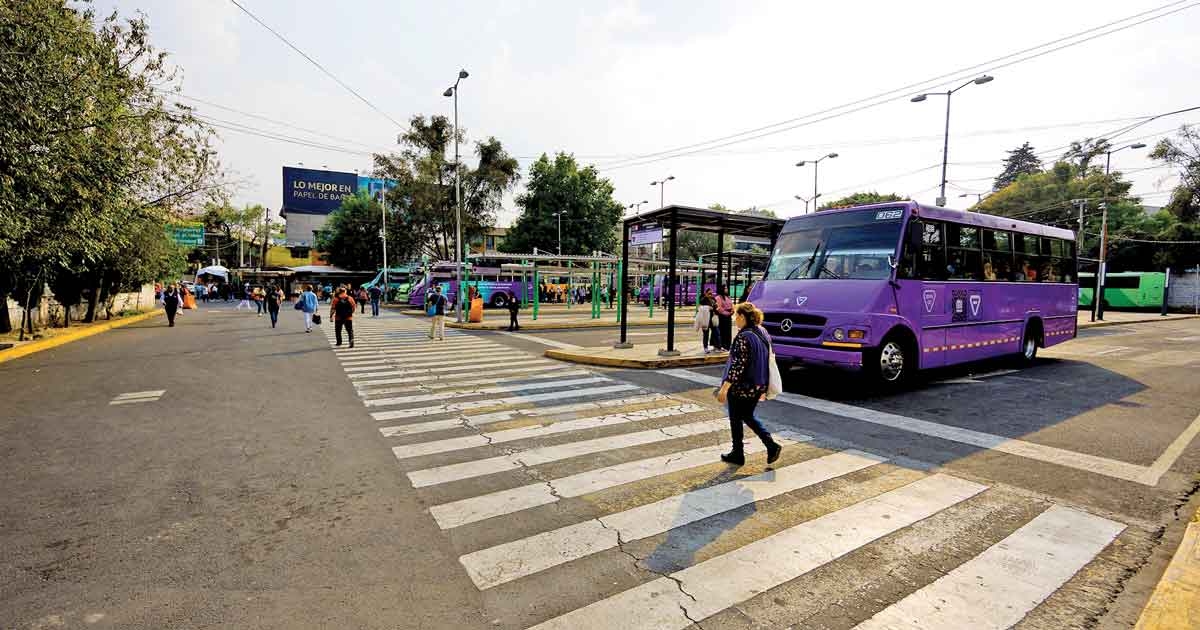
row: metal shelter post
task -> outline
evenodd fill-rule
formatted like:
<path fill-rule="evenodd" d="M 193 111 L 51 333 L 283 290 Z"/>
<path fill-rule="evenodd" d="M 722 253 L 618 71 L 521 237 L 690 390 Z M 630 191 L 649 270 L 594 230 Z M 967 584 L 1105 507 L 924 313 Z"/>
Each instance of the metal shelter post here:
<path fill-rule="evenodd" d="M 671 230 L 668 270 L 668 276 L 666 281 L 667 291 L 667 346 L 665 350 L 660 350 L 658 354 L 662 356 L 676 356 L 680 353 L 674 348 L 674 338 L 676 295 L 677 253 L 678 211 L 672 207 L 670 222 Z"/>
<path fill-rule="evenodd" d="M 724 252 L 724 239 L 725 235 L 724 231 L 718 231 L 717 255 L 716 274 L 715 281 L 719 291 L 723 285 L 722 278 L 722 260 Z"/>
<path fill-rule="evenodd" d="M 623 222 L 623 231 L 621 261 L 619 269 L 619 306 L 620 338 L 613 348 L 624 349 L 633 348 L 632 344 L 627 342 L 628 308 L 627 294 L 629 253 L 629 222 Z"/>

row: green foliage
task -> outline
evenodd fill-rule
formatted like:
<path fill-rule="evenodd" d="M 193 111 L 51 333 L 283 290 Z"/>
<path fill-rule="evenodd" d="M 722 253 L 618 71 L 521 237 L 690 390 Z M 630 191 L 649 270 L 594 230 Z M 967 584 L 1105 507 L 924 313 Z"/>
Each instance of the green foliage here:
<path fill-rule="evenodd" d="M 398 185 L 387 193 L 388 205 L 400 214 L 401 230 L 414 237 L 408 251 L 398 251 L 397 256 L 409 257 L 425 253 L 438 260 L 452 260 L 456 225 L 455 164 L 445 156 L 452 153 L 456 134 L 460 143 L 465 141 L 465 132 L 461 129 L 455 134 L 451 122 L 443 115 L 427 117 L 417 115 L 410 120 L 410 127 L 398 138 L 402 149 L 398 154 L 374 155 L 375 175 L 396 181 Z M 476 142 L 474 150 L 478 165 L 474 170 L 464 164 L 459 167 L 462 209 L 461 216 L 464 246 L 493 226 L 504 195 L 515 186 L 520 177 L 518 161 L 507 154 L 499 140 L 490 136 L 486 141 Z M 418 242 L 422 250 L 416 250 Z"/>
<path fill-rule="evenodd" d="M 1001 174 L 994 181 L 992 190 L 1000 190 L 1016 181 L 1019 176 L 1035 174 L 1041 172 L 1043 167 L 1031 144 L 1026 142 L 1019 147 L 1010 151 L 1004 161 L 1004 167 Z"/>
<path fill-rule="evenodd" d="M 383 212 L 381 204 L 364 193 L 343 200 L 340 208 L 330 215 L 325 227 L 319 235 L 317 245 L 319 250 L 326 252 L 326 260 L 331 264 L 349 270 L 373 270 L 382 267 L 382 242 L 379 234 Z M 412 232 L 407 231 L 397 212 L 389 212 L 387 229 L 388 253 L 390 259 L 399 260 L 411 256 L 418 246 Z"/>
<path fill-rule="evenodd" d="M 558 251 L 558 218 L 554 213 L 562 211 L 562 254 L 585 255 L 597 251 L 614 253 L 620 245 L 614 226 L 621 220 L 624 207 L 613 198 L 613 186 L 608 180 L 600 177 L 594 166 L 580 168 L 573 155 L 558 153 L 552 161 L 545 153 L 531 165 L 526 190 L 515 199 L 521 212 L 502 245 L 504 251 L 517 253 L 530 252 L 536 247 L 544 251 Z"/>
<path fill-rule="evenodd" d="M 822 204 L 817 208 L 818 211 L 830 209 L 843 208 L 869 204 L 882 203 L 905 200 L 906 199 L 893 193 L 883 194 L 873 191 L 867 191 L 865 192 L 857 192 L 833 201 Z"/>
<path fill-rule="evenodd" d="M 1159 160 L 1176 167 L 1180 178 L 1180 184 L 1175 190 L 1166 208 L 1174 216 L 1184 222 L 1200 222 L 1200 130 L 1195 126 L 1181 126 L 1177 138 L 1164 138 L 1157 143 L 1150 155 L 1154 159 Z"/>

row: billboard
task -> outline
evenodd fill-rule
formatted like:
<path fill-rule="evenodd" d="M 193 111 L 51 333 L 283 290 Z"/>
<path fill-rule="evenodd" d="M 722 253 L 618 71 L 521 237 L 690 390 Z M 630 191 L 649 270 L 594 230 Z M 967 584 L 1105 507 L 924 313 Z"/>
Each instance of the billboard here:
<path fill-rule="evenodd" d="M 357 179 L 358 190 L 366 192 L 370 198 L 381 201 L 384 194 L 389 190 L 396 187 L 396 181 L 382 178 L 364 176 L 360 175 Z"/>
<path fill-rule="evenodd" d="M 657 223 L 650 223 L 638 226 L 630 231 L 629 238 L 629 244 L 632 246 L 640 246 L 663 242 L 663 230 Z"/>
<path fill-rule="evenodd" d="M 354 173 L 346 173 L 290 167 L 283 167 L 283 213 L 327 215 L 339 208 L 343 199 L 354 195 L 358 188 L 358 176 Z"/>

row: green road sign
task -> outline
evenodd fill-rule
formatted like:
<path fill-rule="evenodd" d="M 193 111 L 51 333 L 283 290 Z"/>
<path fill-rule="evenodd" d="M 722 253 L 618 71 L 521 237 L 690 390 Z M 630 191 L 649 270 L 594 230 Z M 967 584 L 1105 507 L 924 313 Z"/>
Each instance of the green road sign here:
<path fill-rule="evenodd" d="M 204 225 L 198 224 L 181 224 L 173 225 L 168 227 L 168 233 L 175 242 L 181 246 L 189 246 L 196 247 L 203 246 L 205 242 Z"/>

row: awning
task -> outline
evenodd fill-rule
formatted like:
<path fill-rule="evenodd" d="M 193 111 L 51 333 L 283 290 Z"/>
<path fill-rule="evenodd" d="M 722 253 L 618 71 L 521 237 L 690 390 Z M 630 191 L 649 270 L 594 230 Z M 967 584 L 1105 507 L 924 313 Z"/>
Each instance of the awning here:
<path fill-rule="evenodd" d="M 207 275 L 218 276 L 228 280 L 228 270 L 226 267 L 218 265 L 212 265 L 199 269 L 196 273 L 196 278 L 198 279 L 200 275 Z"/>

